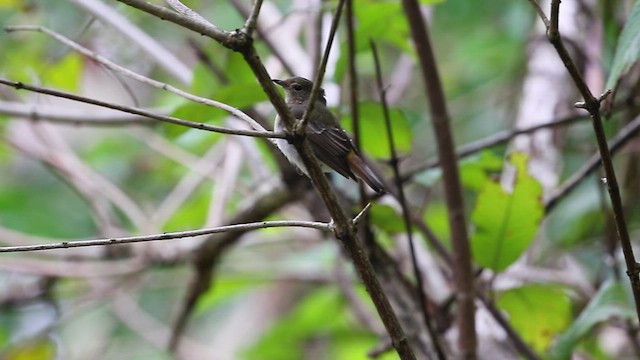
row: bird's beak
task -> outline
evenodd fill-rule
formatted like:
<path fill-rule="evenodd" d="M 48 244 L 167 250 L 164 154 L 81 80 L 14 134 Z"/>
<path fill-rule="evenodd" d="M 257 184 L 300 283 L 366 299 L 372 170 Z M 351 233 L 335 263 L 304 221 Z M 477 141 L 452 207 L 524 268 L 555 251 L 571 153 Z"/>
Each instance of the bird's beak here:
<path fill-rule="evenodd" d="M 281 86 L 284 86 L 284 81 L 276 79 L 272 79 L 273 82 Z"/>

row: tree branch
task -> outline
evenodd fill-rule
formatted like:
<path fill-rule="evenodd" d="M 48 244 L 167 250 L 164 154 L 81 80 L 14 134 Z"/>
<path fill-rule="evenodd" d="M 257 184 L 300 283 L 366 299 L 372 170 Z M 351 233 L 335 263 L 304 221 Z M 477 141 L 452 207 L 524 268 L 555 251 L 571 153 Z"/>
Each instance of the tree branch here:
<path fill-rule="evenodd" d="M 565 47 L 558 28 L 560 0 L 552 0 L 550 20 L 547 24 L 543 16 L 542 18 L 547 28 L 547 35 L 549 42 L 553 45 L 583 98 L 585 102 L 575 105 L 588 111 L 591 119 L 605 173 L 607 187 L 613 211 L 617 231 L 623 252 L 634 298 L 637 316 L 640 321 L 640 268 L 635 259 L 625 219 L 619 187 L 602 122 L 600 110 L 601 103 L 610 91 L 606 91 L 600 98 L 594 97 Z"/>
<path fill-rule="evenodd" d="M 153 87 L 171 92 L 188 100 L 221 109 L 231 114 L 248 123 L 250 126 L 259 131 L 264 131 L 264 128 L 253 119 L 242 111 L 224 103 L 191 94 L 168 84 L 157 81 L 127 69 L 84 47 L 64 36 L 47 28 L 39 26 L 9 26 L 4 28 L 7 32 L 26 31 L 35 31 L 44 33 L 50 36 L 56 40 L 70 47 L 74 50 L 113 71 L 124 76 Z"/>
<path fill-rule="evenodd" d="M 373 53 L 375 70 L 377 85 L 383 112 L 388 141 L 388 144 L 391 156 L 390 162 L 393 170 L 395 184 L 398 192 L 397 197 L 402 209 L 403 220 L 416 284 L 418 299 L 417 303 L 420 309 L 423 319 L 425 327 L 431 339 L 435 352 L 440 360 L 447 359 L 441 345 L 440 339 L 433 326 L 431 317 L 427 308 L 427 302 L 423 280 L 423 275 L 419 267 L 417 260 L 413 236 L 413 232 L 411 218 L 411 211 L 406 200 L 399 169 L 399 159 L 396 152 L 388 106 L 386 99 L 386 93 L 382 78 L 380 62 L 376 45 L 374 41 L 370 39 L 370 45 Z"/>
<path fill-rule="evenodd" d="M 364 283 L 400 357 L 404 359 L 415 359 L 415 356 L 383 290 L 367 257 L 365 252 L 356 236 L 352 222 L 347 217 L 338 202 L 335 194 L 331 189 L 307 141 L 294 141 L 293 145 L 296 147 L 313 183 L 326 206 L 335 224 L 335 234 L 345 247 L 354 263 L 355 267 Z M 214 27 L 155 5 L 139 0 L 118 0 L 134 7 L 210 37 L 216 40 L 229 49 L 240 52 L 258 80 L 289 132 L 294 128 L 295 121 L 288 108 L 272 81 L 253 45 L 253 39 L 242 31 L 223 32 Z"/>
<path fill-rule="evenodd" d="M 89 240 L 67 241 L 46 244 L 0 247 L 0 253 L 13 252 L 22 252 L 81 247 L 105 245 L 111 245 L 153 241 L 168 240 L 230 232 L 245 232 L 260 229 L 279 227 L 304 227 L 317 229 L 323 231 L 329 231 L 333 230 L 332 225 L 320 222 L 296 221 L 261 221 L 263 222 L 248 223 L 203 229 L 138 236 Z"/>
<path fill-rule="evenodd" d="M 450 127 L 450 118 L 447 108 L 444 94 L 430 40 L 428 30 L 419 5 L 416 0 L 403 0 L 402 4 L 410 27 L 412 36 L 418 55 L 431 113 L 431 118 L 436 136 L 438 151 L 442 164 L 444 189 L 448 209 L 454 260 L 453 267 L 456 285 L 458 337 L 458 345 L 461 357 L 465 359 L 475 359 L 477 343 L 475 327 L 475 314 L 474 297 L 475 289 L 471 261 L 471 256 L 464 212 L 464 205 L 455 149 Z"/>
<path fill-rule="evenodd" d="M 151 119 L 136 115 L 131 115 L 115 111 L 107 110 L 103 112 L 89 111 L 78 109 L 74 109 L 62 108 L 58 106 L 21 102 L 4 101 L 0 100 L 0 113 L 8 116 L 25 119 L 46 121 L 54 123 L 70 125 L 104 126 L 148 125 L 153 123 Z M 160 109 L 155 109 L 151 110 L 144 110 L 155 113 L 166 112 L 166 110 Z"/>
<path fill-rule="evenodd" d="M 226 134 L 247 136 L 265 138 L 286 138 L 285 134 L 265 131 L 256 131 L 236 129 L 230 129 L 207 124 L 188 121 L 168 116 L 155 114 L 142 109 L 124 106 L 81 96 L 56 90 L 36 86 L 0 78 L 0 84 L 8 86 L 20 90 L 22 89 L 44 94 L 76 101 L 124 112 L 149 118 L 163 122 L 179 125 L 202 130 Z"/>

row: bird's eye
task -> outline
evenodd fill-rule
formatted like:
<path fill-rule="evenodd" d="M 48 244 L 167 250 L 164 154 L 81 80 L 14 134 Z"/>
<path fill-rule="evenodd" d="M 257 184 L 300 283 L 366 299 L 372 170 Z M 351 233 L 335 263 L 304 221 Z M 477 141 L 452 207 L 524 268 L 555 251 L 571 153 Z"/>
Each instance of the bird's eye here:
<path fill-rule="evenodd" d="M 297 91 L 301 91 L 302 90 L 302 86 L 299 84 L 293 84 L 292 86 L 293 90 Z"/>

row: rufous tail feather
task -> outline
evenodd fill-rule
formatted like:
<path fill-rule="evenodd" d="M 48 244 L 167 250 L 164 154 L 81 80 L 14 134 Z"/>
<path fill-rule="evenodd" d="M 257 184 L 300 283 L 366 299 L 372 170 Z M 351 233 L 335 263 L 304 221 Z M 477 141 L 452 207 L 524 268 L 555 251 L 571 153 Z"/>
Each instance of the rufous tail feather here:
<path fill-rule="evenodd" d="M 377 193 L 386 193 L 387 191 L 384 185 L 377 175 L 373 171 L 358 155 L 352 152 L 347 158 L 350 169 L 356 176 L 358 178 L 362 180 L 373 190 Z"/>

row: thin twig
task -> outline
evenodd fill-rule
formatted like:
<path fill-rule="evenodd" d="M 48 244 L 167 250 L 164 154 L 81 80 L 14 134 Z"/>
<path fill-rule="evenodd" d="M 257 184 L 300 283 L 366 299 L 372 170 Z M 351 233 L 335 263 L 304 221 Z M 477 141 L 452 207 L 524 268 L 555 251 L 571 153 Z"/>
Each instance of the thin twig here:
<path fill-rule="evenodd" d="M 418 265 L 413 237 L 412 223 L 410 217 L 410 210 L 406 200 L 399 169 L 399 160 L 397 155 L 386 97 L 384 84 L 382 78 L 380 62 L 377 48 L 374 41 L 370 38 L 370 45 L 372 50 L 377 84 L 384 117 L 389 148 L 391 156 L 390 162 L 394 173 L 394 179 L 398 194 L 398 199 L 402 208 L 403 221 L 404 223 L 414 275 L 416 282 L 419 308 L 423 317 L 424 325 L 430 337 L 436 353 L 440 360 L 446 359 L 446 356 L 442 348 L 439 337 L 433 327 L 432 320 L 427 308 L 427 302 L 423 280 L 423 275 Z"/>
<path fill-rule="evenodd" d="M 311 114 L 316 101 L 320 93 L 322 81 L 325 73 L 329 55 L 331 50 L 344 5 L 346 0 L 339 0 L 337 8 L 333 18 L 329 34 L 322 59 L 318 68 L 315 74 L 312 90 L 309 98 L 309 102 L 301 120 L 296 126 L 295 133 L 300 136 L 304 135 Z"/>
<path fill-rule="evenodd" d="M 545 202 L 545 212 L 548 213 L 554 209 L 561 199 L 565 198 L 570 193 L 584 180 L 603 164 L 599 152 L 593 155 L 585 162 L 583 166 L 569 177 L 562 185 L 555 189 L 548 199 Z M 610 141 L 608 147 L 612 156 L 618 153 L 626 143 L 633 139 L 640 129 L 640 117 L 638 117 L 623 127 Z"/>
<path fill-rule="evenodd" d="M 171 9 L 151 3 L 145 0 L 117 0 L 144 12 L 155 16 L 163 20 L 169 21 L 200 34 L 207 36 L 223 44 L 229 48 L 238 51 L 242 48 L 247 46 L 247 38 L 243 32 L 227 32 L 221 30 L 197 14 L 196 18 L 190 16 L 193 12 L 186 15 Z"/>
<path fill-rule="evenodd" d="M 21 102 L 4 101 L 0 100 L 0 114 L 6 115 L 17 118 L 33 120 L 40 120 L 59 124 L 91 126 L 114 126 L 147 125 L 152 124 L 154 121 L 144 117 L 108 110 L 104 111 L 89 111 L 50 105 Z M 150 109 L 149 112 L 157 113 L 168 112 L 166 109 Z"/>
<path fill-rule="evenodd" d="M 244 30 L 249 36 L 253 36 L 253 32 L 254 32 L 257 26 L 257 22 L 259 14 L 262 4 L 263 0 L 255 0 L 254 6 L 244 25 Z"/>
<path fill-rule="evenodd" d="M 544 24 L 547 29 L 549 28 L 550 24 L 549 20 L 544 12 L 541 8 L 536 0 L 529 0 L 529 1 L 538 15 L 540 17 Z"/>
<path fill-rule="evenodd" d="M 498 308 L 495 306 L 494 302 L 489 299 L 481 293 L 477 293 L 476 295 L 485 306 L 485 307 L 492 315 L 495 320 L 503 329 L 511 340 L 514 346 L 524 358 L 531 360 L 539 360 L 540 358 L 521 337 L 519 333 L 514 329 L 511 326 L 508 321 Z"/>
<path fill-rule="evenodd" d="M 365 207 L 354 217 L 353 222 L 354 224 L 358 224 L 361 220 L 363 216 L 367 213 L 371 206 L 371 203 L 367 203 Z"/>
<path fill-rule="evenodd" d="M 56 90 L 36 86 L 0 78 L 0 84 L 12 87 L 19 90 L 23 89 L 35 92 L 76 101 L 107 108 L 145 117 L 160 121 L 202 130 L 226 134 L 247 136 L 265 138 L 286 138 L 285 134 L 265 131 L 258 131 L 234 129 L 230 129 L 207 124 L 194 122 L 180 119 L 168 116 L 155 114 L 145 110 L 111 103 L 81 96 Z"/>
<path fill-rule="evenodd" d="M 637 316 L 640 321 L 640 267 L 635 259 L 627 227 L 618 183 L 608 146 L 600 111 L 601 103 L 611 91 L 608 91 L 598 98 L 593 95 L 565 46 L 558 29 L 560 0 L 552 0 L 550 21 L 547 28 L 547 37 L 555 49 L 584 99 L 583 103 L 577 104 L 577 107 L 583 108 L 588 111 L 592 119 L 592 123 L 605 173 L 607 187 L 613 211 L 617 231 L 623 252 L 634 298 Z"/>
<path fill-rule="evenodd" d="M 124 244 L 131 243 L 153 241 L 177 239 L 191 237 L 227 232 L 247 231 L 259 229 L 279 227 L 304 227 L 317 229 L 323 231 L 332 231 L 332 225 L 322 222 L 294 221 L 264 221 L 260 222 L 223 226 L 211 228 L 149 235 L 115 238 L 88 240 L 66 241 L 55 243 L 32 245 L 16 246 L 0 247 L 0 253 L 11 252 L 25 252 L 67 248 L 106 245 Z"/>
<path fill-rule="evenodd" d="M 427 90 L 427 99 L 430 105 L 431 119 L 433 125 L 443 172 L 443 181 L 445 197 L 448 208 L 449 222 L 454 261 L 453 268 L 456 286 L 458 338 L 458 348 L 461 357 L 467 359 L 476 359 L 477 338 L 475 329 L 474 280 L 471 261 L 471 253 L 467 231 L 467 224 L 465 219 L 464 202 L 453 138 L 450 126 L 450 118 L 427 27 L 420 6 L 416 0 L 403 0 L 402 3 L 409 25 L 421 68 L 424 84 Z"/>
<path fill-rule="evenodd" d="M 175 52 L 168 49 L 161 43 L 132 23 L 120 12 L 113 6 L 108 5 L 108 3 L 100 0 L 69 0 L 100 20 L 101 24 L 106 24 L 117 30 L 121 35 L 129 40 L 128 44 L 135 44 L 151 59 L 157 63 L 159 67 L 185 85 L 190 84 L 193 76 L 191 69 L 178 58 Z"/>
<path fill-rule="evenodd" d="M 258 21 L 255 26 L 255 30 L 257 33 L 259 38 L 269 47 L 271 54 L 279 60 L 283 67 L 285 71 L 291 75 L 295 74 L 291 65 L 285 58 L 272 39 L 274 35 L 269 31 L 263 29 Z M 231 4 L 240 12 L 242 16 L 249 17 L 250 15 L 249 9 L 243 4 L 242 0 L 231 0 Z"/>
<path fill-rule="evenodd" d="M 44 33 L 64 44 L 83 55 L 101 64 L 107 68 L 124 76 L 153 87 L 171 92 L 188 100 L 221 109 L 247 122 L 250 126 L 259 131 L 265 131 L 256 121 L 240 110 L 224 103 L 194 95 L 174 87 L 170 85 L 147 77 L 132 71 L 117 64 L 107 59 L 101 55 L 82 46 L 76 42 L 56 32 L 44 27 L 38 26 L 9 26 L 4 29 L 8 32 L 25 31 L 35 31 Z"/>
<path fill-rule="evenodd" d="M 525 128 L 508 130 L 502 131 L 462 146 L 456 149 L 456 155 L 459 160 L 491 147 L 505 143 L 519 135 L 531 133 L 541 129 L 552 127 L 569 125 L 586 118 L 585 115 L 573 114 L 559 119 L 530 126 Z M 407 172 L 403 176 L 403 181 L 407 181 L 418 173 L 439 166 L 440 162 L 437 157 Z"/>

